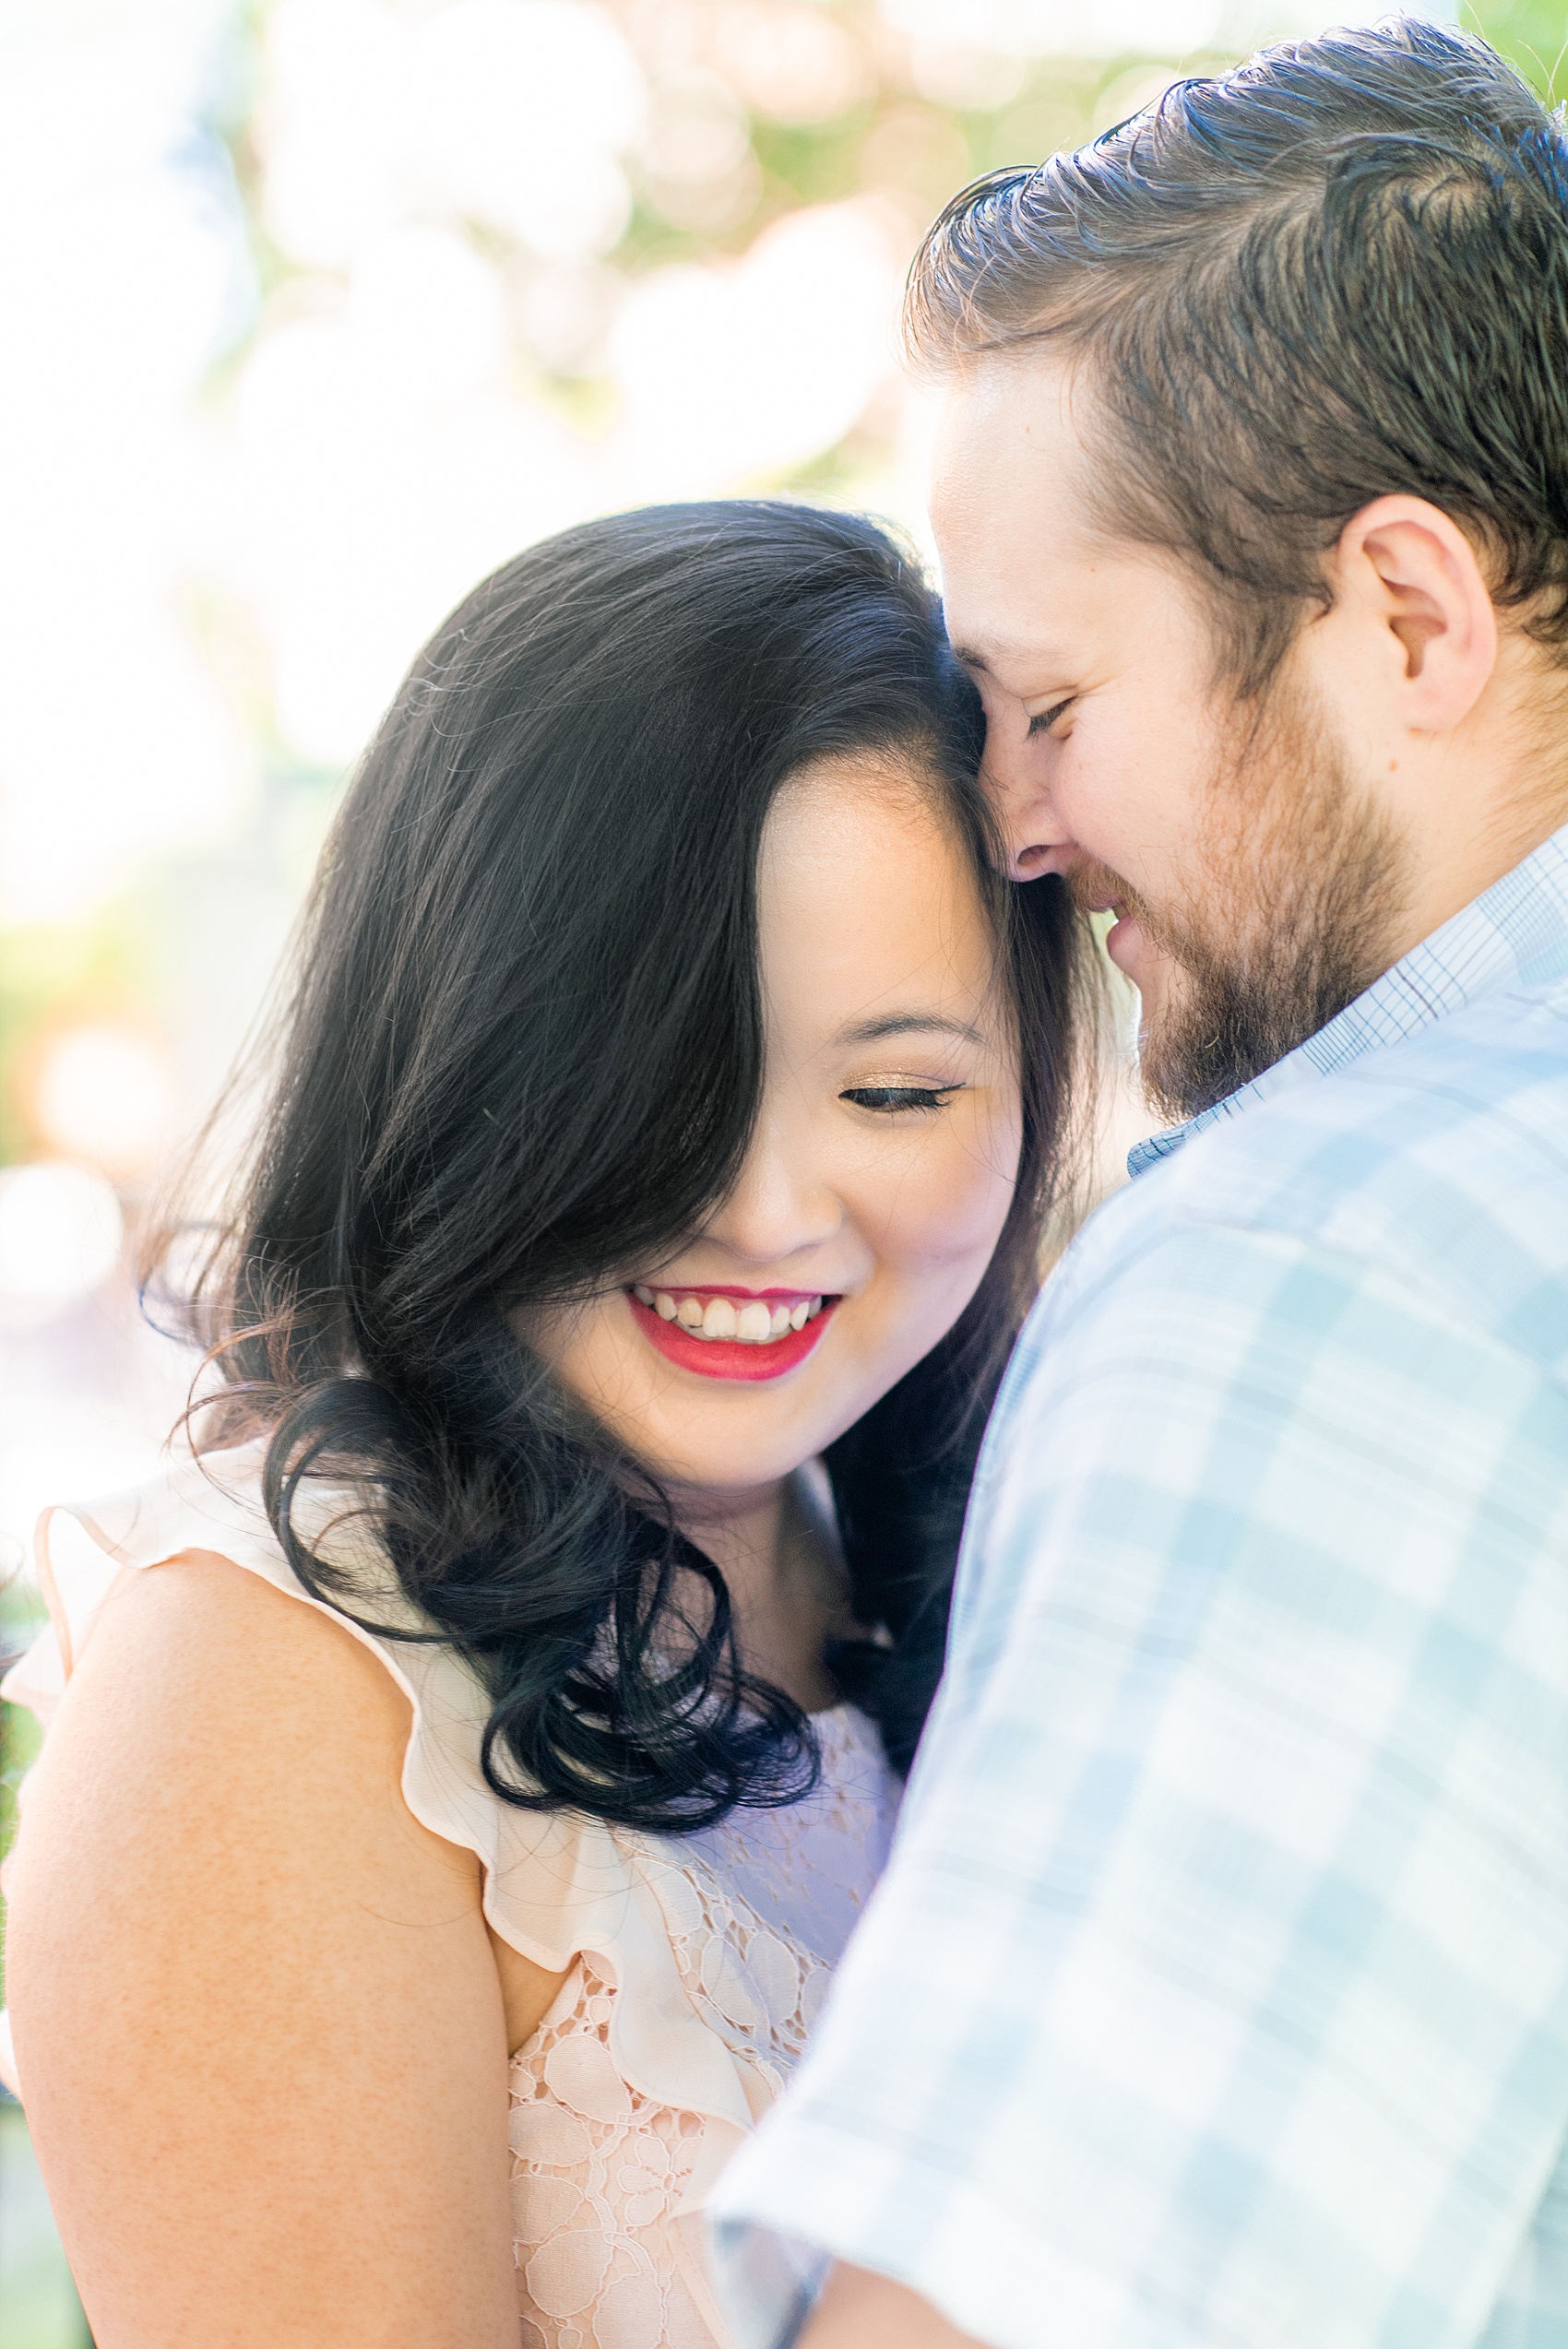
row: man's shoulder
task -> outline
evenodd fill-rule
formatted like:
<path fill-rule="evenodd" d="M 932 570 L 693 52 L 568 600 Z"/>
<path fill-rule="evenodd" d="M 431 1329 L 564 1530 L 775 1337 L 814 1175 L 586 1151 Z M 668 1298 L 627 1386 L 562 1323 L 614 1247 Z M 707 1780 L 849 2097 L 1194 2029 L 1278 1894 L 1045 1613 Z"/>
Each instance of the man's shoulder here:
<path fill-rule="evenodd" d="M 1240 1215 L 1301 1232 L 1330 1230 L 1347 1240 L 1346 1216 L 1360 1211 L 1375 1219 L 1390 1206 L 1406 1207 L 1500 1171 L 1517 1179 L 1530 1170 L 1568 1183 L 1568 978 L 1536 988 L 1502 991 L 1413 1036 L 1364 1054 L 1342 1069 L 1289 1087 L 1234 1121 L 1216 1125 L 1175 1157 L 1170 1210 L 1179 1215 Z M 1476 1202 L 1484 1211 L 1502 1204 L 1484 1188 Z"/>
<path fill-rule="evenodd" d="M 1503 991 L 1413 1037 L 1367 1053 L 1339 1072 L 1306 1080 L 1206 1131 L 1114 1198 L 1085 1236 L 1085 1275 L 1128 1274 L 1148 1251 L 1190 1234 L 1228 1230 L 1359 1260 L 1446 1299 L 1454 1311 L 1495 1322 L 1504 1288 L 1515 1298 L 1568 1279 L 1568 979 L 1532 989 Z M 1568 1327 L 1551 1347 L 1568 1347 Z"/>

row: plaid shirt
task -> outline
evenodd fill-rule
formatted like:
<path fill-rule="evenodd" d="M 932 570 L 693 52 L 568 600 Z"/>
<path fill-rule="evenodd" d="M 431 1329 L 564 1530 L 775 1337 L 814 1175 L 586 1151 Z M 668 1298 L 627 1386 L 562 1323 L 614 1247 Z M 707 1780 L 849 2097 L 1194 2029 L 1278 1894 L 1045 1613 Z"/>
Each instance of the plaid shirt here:
<path fill-rule="evenodd" d="M 714 2200 L 717 2269 L 742 2349 L 789 2341 L 830 2256 L 900 2278 L 995 2349 L 1568 2349 L 1568 829 L 1406 957 L 1312 1041 L 1223 1106 L 1134 1154 L 1142 1177 L 1095 1217 L 1050 1284 L 1021 1340 L 986 1441 L 965 1542 L 946 1679 L 914 1774 L 894 1852 L 795 2084 L 726 2172 Z"/>

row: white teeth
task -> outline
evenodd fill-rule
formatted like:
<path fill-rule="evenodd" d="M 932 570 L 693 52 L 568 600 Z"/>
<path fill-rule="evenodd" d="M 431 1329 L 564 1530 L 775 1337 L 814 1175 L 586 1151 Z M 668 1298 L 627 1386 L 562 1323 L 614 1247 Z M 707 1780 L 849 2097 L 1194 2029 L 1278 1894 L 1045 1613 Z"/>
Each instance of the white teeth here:
<path fill-rule="evenodd" d="M 667 1323 L 674 1323 L 703 1341 L 721 1340 L 760 1346 L 775 1343 L 792 1331 L 798 1332 L 823 1310 L 822 1297 L 802 1299 L 792 1308 L 755 1298 L 741 1302 L 720 1295 L 705 1299 L 689 1294 L 678 1299 L 671 1292 L 637 1284 L 633 1293 Z"/>

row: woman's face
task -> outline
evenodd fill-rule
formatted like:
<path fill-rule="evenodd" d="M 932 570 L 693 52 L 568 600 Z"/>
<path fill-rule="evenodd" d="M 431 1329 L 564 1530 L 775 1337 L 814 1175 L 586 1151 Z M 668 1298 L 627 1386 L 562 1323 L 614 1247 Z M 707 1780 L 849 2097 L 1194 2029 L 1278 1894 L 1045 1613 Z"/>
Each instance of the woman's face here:
<path fill-rule="evenodd" d="M 825 761 L 784 786 L 766 820 L 757 877 L 766 1057 L 761 1112 L 738 1183 L 690 1243 L 620 1288 L 531 1326 L 532 1342 L 596 1415 L 671 1485 L 739 1494 L 773 1482 L 821 1451 L 896 1383 L 953 1325 L 979 1285 L 1012 1204 L 1020 1148 L 1021 1117 L 1015 1050 L 991 931 L 966 854 L 926 794 L 895 767 Z"/>

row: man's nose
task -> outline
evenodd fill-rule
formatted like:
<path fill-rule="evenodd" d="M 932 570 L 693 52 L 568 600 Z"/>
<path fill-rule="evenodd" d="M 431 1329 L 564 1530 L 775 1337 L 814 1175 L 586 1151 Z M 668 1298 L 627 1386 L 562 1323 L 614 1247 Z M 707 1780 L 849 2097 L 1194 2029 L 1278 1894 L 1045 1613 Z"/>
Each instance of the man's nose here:
<path fill-rule="evenodd" d="M 1040 753 L 1025 729 L 993 726 L 989 729 L 980 776 L 1002 830 L 1011 878 L 1032 880 L 1049 872 L 1064 870 L 1075 850 L 1057 815 L 1041 765 Z"/>

